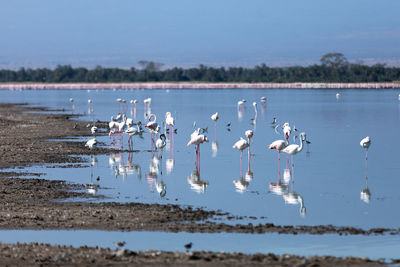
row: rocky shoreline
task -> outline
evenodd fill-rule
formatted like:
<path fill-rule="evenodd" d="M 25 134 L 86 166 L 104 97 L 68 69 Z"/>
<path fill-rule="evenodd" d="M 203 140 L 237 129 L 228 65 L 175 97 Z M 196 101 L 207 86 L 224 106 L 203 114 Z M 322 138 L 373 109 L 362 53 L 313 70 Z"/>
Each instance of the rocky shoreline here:
<path fill-rule="evenodd" d="M 0 229 L 80 229 L 130 231 L 134 230 L 211 233 L 225 232 L 244 233 L 267 233 L 298 234 L 302 233 L 317 234 L 333 233 L 340 234 L 399 234 L 399 230 L 380 228 L 366 230 L 349 227 L 321 226 L 280 226 L 269 223 L 256 225 L 231 225 L 212 221 L 220 217 L 238 219 L 221 211 L 210 211 L 169 204 L 165 205 L 134 203 L 98 203 L 67 201 L 74 198 L 88 199 L 94 196 L 85 193 L 85 185 L 67 183 L 63 181 L 51 181 L 38 178 L 36 174 L 23 174 L 34 178 L 21 178 L 21 173 L 1 171 L 0 176 Z M 0 265 L 7 265 L 133 265 L 180 265 L 213 266 L 227 265 L 231 266 L 248 265 L 301 265 L 305 266 L 330 265 L 364 265 L 375 266 L 384 264 L 383 262 L 357 258 L 316 257 L 306 258 L 293 255 L 279 256 L 271 254 L 261 254 L 249 255 L 238 253 L 195 252 L 191 253 L 153 252 L 136 252 L 125 250 L 111 250 L 96 248 L 78 248 L 32 244 L 0 244 Z M 0 165 L 3 170 L 12 168 L 51 163 L 86 163 L 80 156 L 92 154 L 108 154 L 116 151 L 100 148 L 88 151 L 83 142 L 74 142 L 63 140 L 72 137 L 91 136 L 86 122 L 72 120 L 78 115 L 41 113 L 47 109 L 30 107 L 20 104 L 0 104 Z M 103 122 L 96 122 L 96 126 L 104 130 L 107 124 Z"/>

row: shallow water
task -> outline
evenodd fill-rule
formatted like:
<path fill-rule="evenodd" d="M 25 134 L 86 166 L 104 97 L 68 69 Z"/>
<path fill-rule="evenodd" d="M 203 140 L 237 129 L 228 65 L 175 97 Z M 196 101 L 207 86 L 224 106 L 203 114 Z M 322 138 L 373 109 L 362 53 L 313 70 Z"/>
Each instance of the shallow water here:
<path fill-rule="evenodd" d="M 114 241 L 126 241 L 124 248 L 132 250 L 154 250 L 177 251 L 185 251 L 184 244 L 192 242 L 194 251 L 236 252 L 251 253 L 296 254 L 302 256 L 325 255 L 344 257 L 348 256 L 367 257 L 371 259 L 384 259 L 388 260 L 398 258 L 398 252 L 400 248 L 400 236 L 349 236 L 327 235 L 320 236 L 308 235 L 251 234 L 231 234 L 227 233 L 215 234 L 174 233 L 152 232 L 126 232 L 104 231 L 89 231 L 85 230 L 73 231 L 68 230 L 56 231 L 13 230 L 7 231 L 0 230 L 1 241 L 5 243 L 25 243 L 32 242 L 47 243 L 55 245 L 88 246 L 93 247 L 97 246 L 107 248 L 115 249 Z"/>
<path fill-rule="evenodd" d="M 159 121 L 163 121 L 165 112 L 170 111 L 175 118 L 178 132 L 174 137 L 174 146 L 163 150 L 163 155 L 155 165 L 152 159 L 159 154 L 150 152 L 150 134 L 145 132 L 143 140 L 135 138 L 133 148 L 141 152 L 106 156 L 88 157 L 88 168 L 56 168 L 34 167 L 27 170 L 49 173 L 44 178 L 53 179 L 64 179 L 72 182 L 97 184 L 108 189 L 99 189 L 96 193 L 111 197 L 105 201 L 139 201 L 149 203 L 175 203 L 223 210 L 239 216 L 266 217 L 265 221 L 277 224 L 308 225 L 331 224 L 366 228 L 377 227 L 398 227 L 400 215 L 396 208 L 400 204 L 399 185 L 400 167 L 398 163 L 396 137 L 399 130 L 400 108 L 397 90 L 351 90 L 339 91 L 341 95 L 337 100 L 335 90 L 296 90 L 292 89 L 262 90 L 166 90 L 72 91 L 68 90 L 50 91 L 1 91 L 0 95 L 3 102 L 28 102 L 29 104 L 71 110 L 70 97 L 74 98 L 74 113 L 87 113 L 82 119 L 109 121 L 110 116 L 126 109 L 128 115 L 144 122 L 144 111 L 143 99 L 152 97 L 151 112 L 157 115 Z M 294 157 L 294 167 L 288 180 L 283 179 L 287 155 L 281 155 L 280 172 L 282 187 L 274 193 L 270 191 L 269 185 L 278 181 L 278 152 L 266 148 L 272 141 L 283 138 L 280 126 L 278 135 L 270 123 L 275 116 L 281 126 L 286 121 L 300 130 L 306 132 L 311 144 Z M 194 147 L 186 147 L 195 120 L 197 127 L 208 127 L 209 142 L 201 145 L 200 178 L 193 172 L 196 168 Z M 247 151 L 243 157 L 243 172 L 240 171 L 240 152 L 231 147 L 249 128 L 254 131 L 254 155 L 250 159 L 252 175 L 247 175 L 248 167 Z M 366 169 L 365 151 L 358 142 L 368 134 L 372 140 Z M 214 133 L 214 124 L 210 117 L 217 110 L 220 116 Z M 250 122 L 255 116 L 252 101 L 257 101 L 257 119 L 255 125 Z M 239 110 L 236 102 L 243 98 L 248 99 L 245 107 Z M 135 113 L 129 102 L 130 98 L 139 100 Z M 116 98 L 126 99 L 128 103 L 125 107 L 117 104 Z M 106 136 L 97 138 L 109 146 L 111 140 Z M 263 107 L 259 100 L 262 95 L 267 97 L 267 104 Z M 157 191 L 163 183 L 167 186 L 162 192 L 163 198 Z M 89 115 L 87 99 L 93 100 Z M 360 194 L 368 187 L 369 194 Z M 230 132 L 225 126 L 231 121 Z M 128 147 L 125 135 L 124 148 Z"/>

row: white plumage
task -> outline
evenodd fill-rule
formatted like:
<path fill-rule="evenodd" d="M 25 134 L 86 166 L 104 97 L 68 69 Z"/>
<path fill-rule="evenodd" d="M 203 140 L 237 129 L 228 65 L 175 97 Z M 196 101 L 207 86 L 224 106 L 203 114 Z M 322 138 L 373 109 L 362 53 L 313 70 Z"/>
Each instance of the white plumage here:
<path fill-rule="evenodd" d="M 360 146 L 366 149 L 368 149 L 369 148 L 371 144 L 371 140 L 369 136 L 368 136 L 364 138 L 360 141 Z"/>
<path fill-rule="evenodd" d="M 247 141 L 241 137 L 240 136 L 240 140 L 236 142 L 233 146 L 233 148 L 235 148 L 241 151 L 242 151 L 248 147 L 249 145 Z"/>
<path fill-rule="evenodd" d="M 97 143 L 97 142 L 96 138 L 95 138 L 88 140 L 85 145 L 86 147 L 93 148 Z"/>

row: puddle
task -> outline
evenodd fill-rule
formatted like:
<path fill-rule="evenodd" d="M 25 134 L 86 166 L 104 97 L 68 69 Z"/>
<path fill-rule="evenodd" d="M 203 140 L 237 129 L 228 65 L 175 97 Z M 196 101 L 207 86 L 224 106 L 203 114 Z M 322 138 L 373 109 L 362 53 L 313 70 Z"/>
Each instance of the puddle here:
<path fill-rule="evenodd" d="M 47 243 L 55 245 L 69 245 L 77 247 L 86 245 L 92 247 L 96 246 L 115 249 L 114 241 L 126 241 L 125 248 L 132 250 L 148 250 L 185 251 L 184 244 L 193 242 L 193 250 L 198 251 L 233 252 L 252 253 L 296 254 L 302 256 L 325 255 L 340 257 L 352 256 L 361 257 L 368 257 L 372 259 L 384 259 L 388 260 L 398 258 L 400 247 L 400 236 L 349 236 L 327 235 L 320 236 L 306 235 L 253 234 L 229 234 L 225 233 L 213 234 L 174 233 L 152 232 L 128 232 L 94 231 L 81 230 L 77 231 L 61 230 L 53 231 L 44 230 L 40 231 L 28 230 L 12 230 L 6 231 L 0 230 L 0 241 L 4 243 L 27 243 L 32 242 Z"/>

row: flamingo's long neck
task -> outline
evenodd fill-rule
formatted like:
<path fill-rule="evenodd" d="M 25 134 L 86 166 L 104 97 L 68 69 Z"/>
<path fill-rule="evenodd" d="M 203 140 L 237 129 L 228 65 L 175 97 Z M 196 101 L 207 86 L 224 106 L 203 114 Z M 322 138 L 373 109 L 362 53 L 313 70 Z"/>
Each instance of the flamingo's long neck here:
<path fill-rule="evenodd" d="M 153 121 L 150 122 L 155 123 L 157 118 L 156 119 L 156 115 L 152 114 L 151 118 L 153 118 Z"/>
<path fill-rule="evenodd" d="M 303 148 L 303 143 L 304 141 L 302 137 L 300 137 L 300 146 L 297 151 L 297 152 L 301 152 Z"/>

